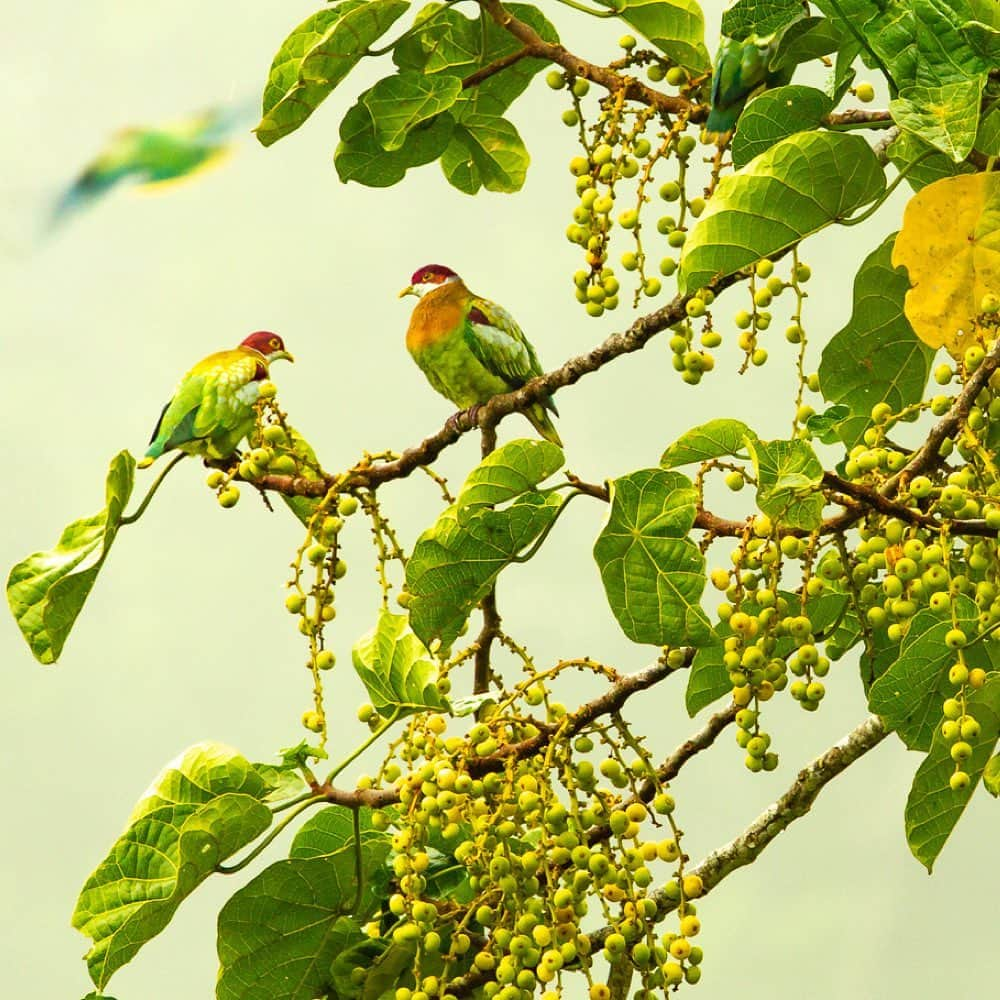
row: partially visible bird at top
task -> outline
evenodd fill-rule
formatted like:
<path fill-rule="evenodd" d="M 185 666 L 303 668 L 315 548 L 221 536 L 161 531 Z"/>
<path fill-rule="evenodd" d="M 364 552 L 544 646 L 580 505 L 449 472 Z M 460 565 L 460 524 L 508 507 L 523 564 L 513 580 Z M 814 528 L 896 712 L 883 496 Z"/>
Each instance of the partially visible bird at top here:
<path fill-rule="evenodd" d="M 705 131 L 710 135 L 725 135 L 735 130 L 739 118 L 749 98 L 758 90 L 784 85 L 791 81 L 794 66 L 773 71 L 768 68 L 776 48 L 776 37 L 772 35 L 761 38 L 754 34 L 741 41 L 723 37 L 716 57 L 711 85 L 711 111 L 705 123 Z"/>
<path fill-rule="evenodd" d="M 445 265 L 431 264 L 418 269 L 398 296 L 414 295 L 421 299 L 413 310 L 406 336 L 406 347 L 434 389 L 462 409 L 473 409 L 489 401 L 493 396 L 515 390 L 543 372 L 533 347 L 511 315 L 502 307 L 471 292 L 457 274 Z M 524 414 L 543 438 L 561 447 L 562 442 L 547 412 L 558 415 L 552 397 L 547 397 L 525 409 Z"/>
<path fill-rule="evenodd" d="M 73 213 L 93 203 L 121 182 L 132 181 L 143 190 L 156 190 L 171 184 L 189 179 L 222 162 L 235 147 L 230 138 L 241 125 L 248 126 L 253 116 L 249 105 L 236 104 L 211 108 L 175 121 L 156 126 L 136 126 L 124 128 L 112 136 L 101 151 L 60 196 L 53 209 L 50 224 L 55 226 Z"/>
<path fill-rule="evenodd" d="M 232 455 L 241 440 L 253 429 L 256 417 L 254 405 L 259 397 L 261 382 L 269 377 L 269 364 L 279 359 L 294 361 L 279 335 L 268 331 L 257 331 L 246 337 L 235 349 L 216 352 L 199 361 L 180 381 L 171 399 L 162 410 L 144 458 L 138 463 L 138 468 L 146 468 L 165 452 L 176 449 L 214 459 L 224 459 Z"/>

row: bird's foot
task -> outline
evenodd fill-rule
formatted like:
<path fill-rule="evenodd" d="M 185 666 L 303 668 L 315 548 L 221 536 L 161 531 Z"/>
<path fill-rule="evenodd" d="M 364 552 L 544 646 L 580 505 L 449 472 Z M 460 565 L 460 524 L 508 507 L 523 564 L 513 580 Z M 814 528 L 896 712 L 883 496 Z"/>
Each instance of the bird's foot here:
<path fill-rule="evenodd" d="M 476 404 L 466 409 L 458 411 L 448 418 L 447 425 L 454 432 L 459 433 L 475 428 L 478 424 L 478 414 L 481 408 L 481 404 Z"/>

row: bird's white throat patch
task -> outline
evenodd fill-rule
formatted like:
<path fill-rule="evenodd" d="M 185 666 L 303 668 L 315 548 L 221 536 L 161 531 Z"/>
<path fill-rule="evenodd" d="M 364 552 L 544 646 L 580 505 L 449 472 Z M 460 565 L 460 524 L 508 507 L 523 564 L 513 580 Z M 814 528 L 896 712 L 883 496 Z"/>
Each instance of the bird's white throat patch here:
<path fill-rule="evenodd" d="M 457 276 L 446 277 L 443 282 L 428 282 L 416 283 L 411 286 L 412 290 L 416 295 L 421 297 L 426 294 L 449 283 L 453 283 L 461 279 Z"/>

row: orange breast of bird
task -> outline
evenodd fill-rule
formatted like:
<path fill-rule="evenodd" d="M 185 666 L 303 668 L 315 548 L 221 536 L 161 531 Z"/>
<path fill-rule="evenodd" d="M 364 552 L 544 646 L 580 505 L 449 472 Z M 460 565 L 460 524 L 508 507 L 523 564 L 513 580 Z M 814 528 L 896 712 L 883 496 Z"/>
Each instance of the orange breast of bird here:
<path fill-rule="evenodd" d="M 406 336 L 406 346 L 410 352 L 418 352 L 454 332 L 464 320 L 468 308 L 469 292 L 461 282 L 449 282 L 422 297 L 413 311 Z"/>

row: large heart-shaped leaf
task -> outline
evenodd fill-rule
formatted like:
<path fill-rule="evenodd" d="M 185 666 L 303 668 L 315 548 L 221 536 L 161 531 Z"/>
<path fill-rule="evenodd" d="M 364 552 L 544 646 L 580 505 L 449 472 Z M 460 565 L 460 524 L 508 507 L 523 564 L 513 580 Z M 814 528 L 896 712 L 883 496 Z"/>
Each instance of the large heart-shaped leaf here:
<path fill-rule="evenodd" d="M 305 20 L 284 41 L 272 63 L 262 99 L 262 118 L 255 130 L 259 141 L 267 147 L 299 127 L 365 55 L 368 49 L 409 7 L 408 0 L 347 0 L 334 7 L 322 9 Z"/>
<path fill-rule="evenodd" d="M 976 340 L 975 318 L 980 312 L 982 297 L 1000 288 L 1000 175 L 992 172 L 949 177 L 924 187 L 911 198 L 904 212 L 903 226 L 895 241 L 892 264 L 906 266 L 911 287 L 905 298 L 905 313 L 919 339 L 933 348 L 943 347 L 956 357 Z"/>
<path fill-rule="evenodd" d="M 822 91 L 807 86 L 790 85 L 765 91 L 749 103 L 740 116 L 739 125 L 732 142 L 733 165 L 740 169 L 754 158 L 788 136 L 817 128 L 835 103 Z"/>
<path fill-rule="evenodd" d="M 86 957 L 91 978 L 99 988 L 148 941 L 166 927 L 181 902 L 226 859 L 269 827 L 272 813 L 261 801 L 270 789 L 251 763 L 235 751 L 220 744 L 196 744 L 163 771 L 130 815 L 127 828 L 82 888 L 71 922 L 94 942 Z"/>
<path fill-rule="evenodd" d="M 704 557 L 688 536 L 696 517 L 697 495 L 690 480 L 678 473 L 659 469 L 643 469 L 611 482 L 611 504 L 607 522 L 594 545 L 594 557 L 599 567 L 610 607 L 624 632 L 632 641 L 662 645 L 703 645 L 712 639 L 712 631 L 699 603 L 705 585 Z"/>
<path fill-rule="evenodd" d="M 877 403 L 886 402 L 895 413 L 922 398 L 934 352 L 917 338 L 902 309 L 909 282 L 903 269 L 893 269 L 891 261 L 895 234 L 891 234 L 879 247 L 865 258 L 855 277 L 853 309 L 848 323 L 832 337 L 823 350 L 819 368 L 820 385 L 826 399 L 849 406 L 850 415 L 837 425 L 837 434 L 850 447 L 859 442 L 871 421 L 871 410 Z"/>
<path fill-rule="evenodd" d="M 680 290 L 693 292 L 705 286 L 712 278 L 731 274 L 761 258 L 777 254 L 793 246 L 807 236 L 845 218 L 877 198 L 885 189 L 885 176 L 867 141 L 856 135 L 827 132 L 802 132 L 783 140 L 749 162 L 743 169 L 722 179 L 705 212 L 688 237 L 681 260 Z"/>

